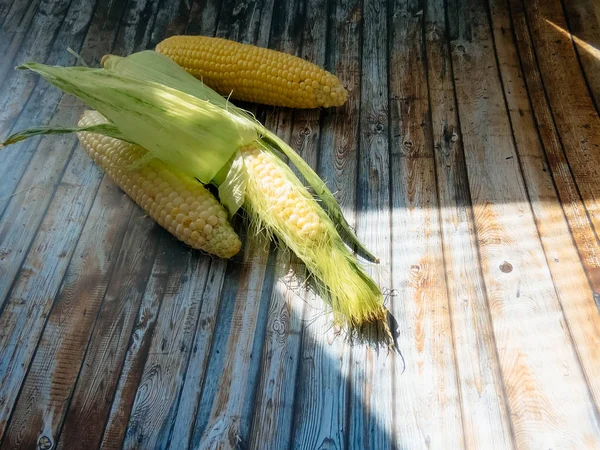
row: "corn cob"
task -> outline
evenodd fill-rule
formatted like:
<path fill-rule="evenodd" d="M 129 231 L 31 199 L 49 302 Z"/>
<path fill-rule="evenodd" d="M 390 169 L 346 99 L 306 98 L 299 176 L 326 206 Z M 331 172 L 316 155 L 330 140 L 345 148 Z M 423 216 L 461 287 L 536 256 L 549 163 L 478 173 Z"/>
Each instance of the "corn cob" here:
<path fill-rule="evenodd" d="M 369 322 L 385 322 L 385 312 L 383 305 L 383 297 L 379 289 L 358 264 L 355 258 L 344 244 L 331 221 L 316 201 L 293 173 L 290 168 L 268 150 L 259 146 L 247 146 L 241 150 L 248 176 L 244 208 L 250 215 L 252 223 L 259 229 L 276 236 L 302 260 L 313 275 L 323 298 L 330 303 L 337 323 L 344 325 L 349 325 L 351 329 Z"/>
<path fill-rule="evenodd" d="M 159 43 L 155 50 L 169 57 L 191 74 L 200 79 L 208 86 L 222 94 L 240 100 L 296 108 L 311 108 L 341 106 L 346 102 L 348 94 L 338 78 L 314 64 L 289 54 L 223 39 L 200 36 L 172 36 Z"/>
<path fill-rule="evenodd" d="M 148 151 L 143 148 L 117 139 L 88 132 L 79 132 L 78 137 L 84 149 L 92 158 L 115 182 L 123 190 L 155 220 L 177 238 L 195 249 L 200 249 L 223 258 L 230 258 L 241 249 L 241 242 L 228 220 L 228 213 L 209 191 L 199 182 L 155 159 L 151 160 L 137 168 L 127 168 L 127 166 L 139 164 Z M 80 127 L 94 125 L 108 122 L 101 114 L 95 111 L 86 111 L 78 123 Z"/>
<path fill-rule="evenodd" d="M 294 234 L 300 239 L 316 242 L 322 239 L 324 230 L 320 218 L 316 212 L 319 208 L 314 199 L 299 183 L 293 183 L 298 179 L 292 174 L 287 172 L 289 168 L 283 165 L 279 159 L 269 152 L 257 147 L 250 146 L 242 149 L 242 153 L 250 182 L 259 182 L 265 198 L 268 200 L 264 208 L 269 214 L 269 219 L 277 223 L 277 227 L 281 228 L 285 226 L 289 232 Z"/>

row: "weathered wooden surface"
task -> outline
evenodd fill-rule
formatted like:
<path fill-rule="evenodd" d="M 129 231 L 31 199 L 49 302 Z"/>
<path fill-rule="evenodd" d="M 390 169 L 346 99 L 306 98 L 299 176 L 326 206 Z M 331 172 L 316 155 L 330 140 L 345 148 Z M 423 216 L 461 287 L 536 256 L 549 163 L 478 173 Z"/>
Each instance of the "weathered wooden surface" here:
<path fill-rule="evenodd" d="M 331 327 L 320 300 L 302 285 L 304 270 L 295 257 L 242 230 L 244 250 L 228 262 L 187 249 L 159 227 L 92 164 L 71 135 L 37 138 L 0 150 L 0 448 L 83 448 L 422 449 L 600 448 L 600 248 L 598 240 L 600 186 L 600 77 L 600 9 L 594 0 L 428 0 L 296 0 L 284 3 L 271 0 L 93 0 L 0 0 L 0 137 L 33 124 L 73 124 L 85 107 L 33 75 L 12 69 L 26 60 L 71 65 L 70 46 L 94 66 L 106 52 L 125 54 L 147 48 L 175 33 L 215 35 L 297 54 L 336 73 L 350 91 L 346 106 L 330 110 L 299 111 L 243 104 L 296 149 L 326 179 L 352 225 L 382 263 L 366 267 L 388 294 L 398 348 L 391 353 L 348 342 Z"/>

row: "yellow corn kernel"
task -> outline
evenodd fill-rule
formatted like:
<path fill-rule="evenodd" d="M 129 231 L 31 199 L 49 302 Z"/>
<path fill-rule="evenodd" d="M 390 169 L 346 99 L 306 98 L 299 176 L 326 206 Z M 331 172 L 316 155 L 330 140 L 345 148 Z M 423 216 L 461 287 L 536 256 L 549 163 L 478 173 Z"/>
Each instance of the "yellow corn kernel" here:
<path fill-rule="evenodd" d="M 89 132 L 79 132 L 78 137 L 83 148 L 110 178 L 155 220 L 177 238 L 190 246 L 224 258 L 230 258 L 241 249 L 241 241 L 229 223 L 225 209 L 203 185 L 194 179 L 167 166 L 161 161 L 154 159 L 138 168 L 128 169 L 128 166 L 137 162 L 148 152 L 143 148 L 120 140 Z M 79 122 L 79 126 L 87 126 L 108 122 L 101 114 L 95 111 L 85 111 Z"/>
<path fill-rule="evenodd" d="M 172 36 L 159 43 L 155 50 L 172 59 L 187 71 L 221 94 L 235 99 L 278 106 L 298 108 L 308 108 L 342 106 L 346 101 L 348 94 L 338 78 L 314 64 L 289 54 L 223 39 L 201 36 Z"/>
<path fill-rule="evenodd" d="M 265 150 L 252 146 L 243 148 L 241 152 L 248 174 L 249 183 L 253 184 L 251 191 L 261 193 L 265 203 L 271 210 L 270 219 L 278 228 L 309 244 L 311 242 L 317 243 L 325 236 L 323 223 L 318 213 L 320 207 L 307 191 L 299 189 L 293 181 L 296 177 L 291 177 L 284 172 L 284 167 L 278 161 L 277 157 Z M 258 198 L 253 198 L 252 201 L 258 201 Z"/>

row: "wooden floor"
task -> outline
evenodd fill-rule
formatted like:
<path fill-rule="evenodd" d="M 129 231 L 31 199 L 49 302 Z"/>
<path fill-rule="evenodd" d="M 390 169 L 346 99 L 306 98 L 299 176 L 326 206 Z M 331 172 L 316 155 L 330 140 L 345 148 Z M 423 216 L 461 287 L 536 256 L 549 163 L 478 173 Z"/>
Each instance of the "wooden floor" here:
<path fill-rule="evenodd" d="M 105 53 L 125 54 L 147 48 L 173 33 L 216 35 L 292 53 L 324 66 L 340 77 L 350 91 L 349 102 L 340 109 L 299 111 L 243 105 L 294 146 L 327 181 L 362 239 L 383 261 L 369 270 L 389 296 L 387 304 L 397 323 L 398 353 L 389 353 L 347 343 L 331 326 L 322 303 L 302 288 L 303 269 L 295 259 L 253 236 L 246 236 L 243 252 L 231 261 L 215 260 L 181 245 L 152 221 L 92 164 L 72 136 L 36 138 L 0 151 L 0 449 L 184 448 L 311 449 L 600 449 L 600 115 L 600 3 L 594 0 L 299 0 L 286 2 L 271 0 L 0 0 L 0 135 L 40 123 L 74 124 L 84 108 L 35 76 L 12 69 L 28 60 L 64 65 L 76 62 L 65 50 L 70 46 L 94 66 Z"/>

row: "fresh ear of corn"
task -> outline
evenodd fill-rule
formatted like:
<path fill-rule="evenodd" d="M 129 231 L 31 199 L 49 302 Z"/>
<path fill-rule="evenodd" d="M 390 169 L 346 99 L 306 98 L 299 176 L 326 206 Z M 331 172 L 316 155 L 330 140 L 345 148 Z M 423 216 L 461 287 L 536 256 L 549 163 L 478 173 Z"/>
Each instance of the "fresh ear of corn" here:
<path fill-rule="evenodd" d="M 272 105 L 299 108 L 308 108 L 342 106 L 346 101 L 348 94 L 338 78 L 314 64 L 297 57 L 280 52 L 219 38 L 200 36 L 172 36 L 159 43 L 155 50 L 172 59 L 187 71 L 221 94 L 235 99 Z"/>
<path fill-rule="evenodd" d="M 372 322 L 385 323 L 386 312 L 383 306 L 383 296 L 379 288 L 358 263 L 355 256 L 344 243 L 336 226 L 347 227 L 337 203 L 323 182 L 290 147 L 255 121 L 229 110 L 230 105 L 225 99 L 201 100 L 215 95 L 206 91 L 207 96 L 184 93 L 173 86 L 167 86 L 145 79 L 157 75 L 151 71 L 141 73 L 138 78 L 119 75 L 108 70 L 102 75 L 110 80 L 114 76 L 119 82 L 118 94 L 127 97 L 113 101 L 98 97 L 111 95 L 108 82 L 97 76 L 97 69 L 80 70 L 71 80 L 72 69 L 35 65 L 35 70 L 62 89 L 74 94 L 92 106 L 99 104 L 111 114 L 109 128 L 98 132 L 107 134 L 112 137 L 121 136 L 129 142 L 138 143 L 143 139 L 149 144 L 148 154 L 129 164 L 135 170 L 152 165 L 155 159 L 162 161 L 187 175 L 214 173 L 211 183 L 222 186 L 230 182 L 230 188 L 240 188 L 242 195 L 236 195 L 236 202 L 242 202 L 256 228 L 266 231 L 288 247 L 304 262 L 314 278 L 324 300 L 330 303 L 337 322 L 354 330 Z M 230 158 L 224 163 L 208 167 L 213 160 L 210 146 L 198 154 L 202 141 L 179 140 L 178 127 L 173 125 L 173 115 L 178 118 L 177 124 L 188 134 L 185 117 L 189 119 L 189 127 L 202 130 L 209 142 L 216 142 Z M 284 152 L 302 173 L 313 188 L 325 207 L 316 201 L 279 156 L 277 150 Z M 142 135 L 148 130 L 149 124 L 160 124 L 164 121 L 166 125 L 160 128 L 162 145 L 169 141 L 172 146 L 158 145 Z M 167 92 L 173 101 L 167 105 L 162 97 L 139 93 L 148 85 L 155 92 Z M 168 83 L 187 85 L 185 77 L 178 75 L 158 78 L 168 79 Z M 150 103 L 147 116 L 140 104 L 141 98 Z M 92 82 L 99 79 L 106 84 L 99 89 L 95 89 Z M 234 133 L 232 140 L 218 128 L 219 121 L 227 133 Z M 129 115 L 123 128 L 117 118 Z M 361 245 L 350 229 L 351 242 Z M 34 130 L 20 134 L 29 137 L 39 132 Z M 199 91 L 209 89 L 197 80 Z M 73 131 L 69 128 L 44 132 Z M 187 160 L 196 163 L 193 167 L 186 165 Z M 173 69 L 183 72 L 176 64 Z M 173 158 L 172 151 L 177 151 L 177 157 Z M 232 148 L 224 148 L 228 141 Z M 19 136 L 8 138 L 16 141 Z M 189 101 L 191 95 L 196 101 Z"/>
<path fill-rule="evenodd" d="M 186 72 L 171 60 L 165 56 L 153 51 L 142 51 L 123 57 L 112 55 L 107 55 L 102 59 L 102 63 L 105 68 L 120 75 L 166 85 L 170 87 L 209 102 L 222 108 L 242 121 L 255 124 L 256 130 L 263 142 L 283 153 L 299 171 L 319 198 L 327 214 L 333 221 L 344 242 L 354 248 L 356 252 L 366 259 L 372 262 L 378 262 L 377 258 L 373 255 L 369 251 L 357 237 L 347 222 L 335 198 L 324 182 L 304 160 L 284 141 L 264 127 L 247 112 L 237 107 Z M 228 198 L 227 193 L 223 191 L 221 181 L 226 178 L 220 174 L 216 180 L 219 185 L 219 194 L 223 203 L 232 213 L 236 211 L 229 206 L 239 204 Z M 222 170 L 227 172 L 228 166 Z"/>
<path fill-rule="evenodd" d="M 83 148 L 109 177 L 155 220 L 177 238 L 190 246 L 224 258 L 231 258 L 241 249 L 241 241 L 229 223 L 227 211 L 201 183 L 155 159 L 144 164 L 138 169 L 127 169 L 144 158 L 148 152 L 139 146 L 110 137 L 85 131 L 77 134 Z M 78 123 L 81 128 L 106 123 L 106 119 L 96 111 L 86 111 Z"/>
<path fill-rule="evenodd" d="M 265 147 L 257 146 L 248 146 L 241 151 L 248 172 L 246 198 L 244 209 L 250 214 L 254 227 L 276 236 L 301 259 L 317 281 L 320 295 L 331 305 L 335 322 L 352 330 L 367 323 L 378 322 L 385 322 L 386 312 L 383 306 L 383 297 L 379 288 L 360 266 L 353 255 L 344 244 L 332 222 L 315 200 L 295 176 L 290 168 Z"/>

